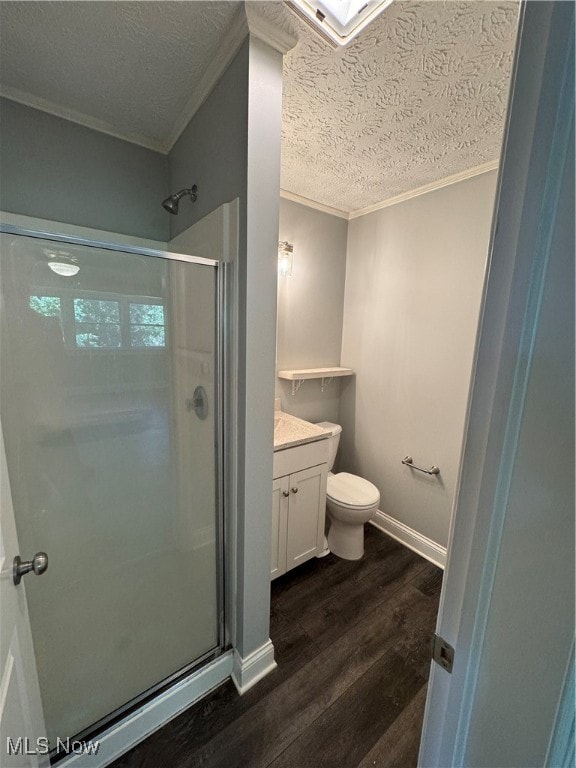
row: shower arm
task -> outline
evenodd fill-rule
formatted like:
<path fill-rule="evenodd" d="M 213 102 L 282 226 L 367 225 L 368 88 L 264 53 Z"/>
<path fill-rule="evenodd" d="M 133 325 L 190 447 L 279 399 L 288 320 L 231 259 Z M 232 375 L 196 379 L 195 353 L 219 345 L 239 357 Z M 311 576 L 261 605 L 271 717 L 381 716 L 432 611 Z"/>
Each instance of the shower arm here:
<path fill-rule="evenodd" d="M 197 185 L 194 184 L 191 188 L 187 188 L 183 189 L 176 193 L 172 196 L 175 201 L 179 201 L 183 197 L 189 195 L 194 203 L 197 198 Z"/>

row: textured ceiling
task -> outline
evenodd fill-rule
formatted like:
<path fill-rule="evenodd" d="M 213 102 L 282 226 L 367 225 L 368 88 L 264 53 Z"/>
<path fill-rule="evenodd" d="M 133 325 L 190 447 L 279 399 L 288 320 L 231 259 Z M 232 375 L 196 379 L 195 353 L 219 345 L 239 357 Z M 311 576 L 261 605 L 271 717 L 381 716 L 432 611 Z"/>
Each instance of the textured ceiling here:
<path fill-rule="evenodd" d="M 284 107 L 282 149 L 282 189 L 346 212 L 352 212 L 499 158 L 518 8 L 517 2 L 436 0 L 395 2 L 347 48 L 331 49 L 280 2 L 257 2 L 250 5 L 300 39 L 285 58 Z M 241 3 L 220 1 L 36 2 L 0 2 L 0 64 L 4 94 L 162 151 L 172 146 L 204 74 L 216 56 L 222 57 L 227 36 L 238 22 Z"/>
<path fill-rule="evenodd" d="M 285 57 L 281 188 L 350 213 L 446 177 L 498 159 L 501 145 L 519 6 L 514 2 L 480 2 L 395 2 L 347 48 L 333 50 L 299 22 L 299 44 Z"/>
<path fill-rule="evenodd" d="M 220 1 L 168 2 L 85 2 L 26 2 L 0 2 L 0 68 L 3 92 L 34 103 L 38 98 L 51 110 L 65 116 L 70 112 L 112 132 L 154 148 L 163 149 L 206 68 L 214 56 L 223 37 L 239 12 L 241 3 Z"/>

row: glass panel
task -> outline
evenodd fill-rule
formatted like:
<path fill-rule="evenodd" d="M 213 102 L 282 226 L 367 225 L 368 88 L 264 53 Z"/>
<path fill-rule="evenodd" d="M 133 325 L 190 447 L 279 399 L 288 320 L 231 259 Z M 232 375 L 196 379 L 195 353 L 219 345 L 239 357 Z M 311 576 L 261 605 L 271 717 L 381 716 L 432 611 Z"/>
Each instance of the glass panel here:
<path fill-rule="evenodd" d="M 30 296 L 30 308 L 37 312 L 37 313 L 46 317 L 60 317 L 61 313 L 61 302 L 58 297 L 50 296 Z"/>
<path fill-rule="evenodd" d="M 121 347 L 121 342 L 120 325 L 100 323 L 83 323 L 75 322 L 76 338 L 76 344 L 80 347 Z"/>
<path fill-rule="evenodd" d="M 136 324 L 142 324 L 159 325 L 164 326 L 164 307 L 160 304 L 154 304 L 130 303 L 130 322 Z"/>
<path fill-rule="evenodd" d="M 143 303 L 131 303 L 129 304 L 130 324 L 130 342 L 132 347 L 140 347 L 145 346 L 152 347 L 165 346 L 165 329 L 164 308 L 161 304 Z"/>
<path fill-rule="evenodd" d="M 74 298 L 74 315 L 75 321 L 81 323 L 85 322 L 96 323 L 118 323 L 120 319 L 120 307 L 118 301 L 108 301 L 80 298 Z"/>
<path fill-rule="evenodd" d="M 133 325 L 131 328 L 131 347 L 152 347 L 165 346 L 165 334 L 164 327 L 158 327 L 147 325 Z"/>
<path fill-rule="evenodd" d="M 48 732 L 51 741 L 77 734 L 218 646 L 218 521 L 216 499 L 216 268 L 82 246 L 65 246 L 78 270 L 76 275 L 58 275 L 46 266 L 53 249 L 48 241 L 2 234 L 0 256 L 2 294 L 1 383 L 0 407 L 22 559 L 46 550 L 50 568 L 41 578 L 27 576 L 26 589 Z M 208 394 L 208 418 L 200 419 L 186 405 L 200 384 Z"/>

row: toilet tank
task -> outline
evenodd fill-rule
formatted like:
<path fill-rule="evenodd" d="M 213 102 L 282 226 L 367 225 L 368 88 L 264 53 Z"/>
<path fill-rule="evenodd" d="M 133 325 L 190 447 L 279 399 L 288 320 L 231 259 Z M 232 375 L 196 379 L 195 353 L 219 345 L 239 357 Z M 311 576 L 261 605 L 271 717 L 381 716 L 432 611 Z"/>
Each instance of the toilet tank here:
<path fill-rule="evenodd" d="M 340 440 L 340 436 L 343 428 L 340 425 L 329 422 L 321 422 L 316 425 L 330 431 L 331 435 L 328 439 L 329 447 L 328 445 L 329 452 L 328 471 L 332 471 Z"/>

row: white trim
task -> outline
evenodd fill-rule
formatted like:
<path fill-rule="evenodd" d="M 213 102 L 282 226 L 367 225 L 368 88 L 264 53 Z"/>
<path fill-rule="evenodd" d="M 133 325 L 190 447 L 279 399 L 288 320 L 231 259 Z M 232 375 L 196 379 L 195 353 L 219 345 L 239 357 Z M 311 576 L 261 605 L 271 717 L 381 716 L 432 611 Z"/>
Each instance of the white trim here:
<path fill-rule="evenodd" d="M 251 653 L 246 658 L 242 658 L 236 649 L 234 651 L 234 659 L 233 664 L 232 679 L 240 695 L 243 694 L 269 673 L 275 669 L 277 665 L 274 659 L 274 648 L 271 640 L 266 640 L 268 641 Z"/>
<path fill-rule="evenodd" d="M 420 533 L 378 509 L 373 519 L 369 522 L 374 526 L 381 531 L 444 570 L 446 563 L 447 549 L 438 544 Z"/>
<path fill-rule="evenodd" d="M 246 0 L 244 4 L 246 19 L 250 34 L 264 42 L 278 52 L 284 55 L 294 47 L 298 41 L 296 37 L 289 32 L 285 30 L 275 21 L 270 19 L 263 15 L 260 6 L 260 2 L 255 2 L 250 0 Z"/>
<path fill-rule="evenodd" d="M 130 143 L 138 145 L 150 150 L 164 154 L 168 152 L 163 143 L 142 134 L 119 130 L 107 122 L 81 112 L 62 106 L 50 101 L 9 86 L 1 86 L 0 91 L 0 96 L 24 105 L 66 120 Z"/>
<path fill-rule="evenodd" d="M 291 192 L 284 189 L 280 189 L 280 197 L 282 198 L 331 215 L 348 220 L 350 215 L 346 212 L 339 209 L 328 206 L 316 201 Z"/>
<path fill-rule="evenodd" d="M 444 178 L 393 197 L 386 199 L 381 202 L 352 212 L 348 214 L 349 220 L 357 218 L 377 211 L 387 207 L 401 203 L 413 198 L 474 177 L 498 169 L 499 165 L 499 160 L 495 160 L 467 170 Z"/>
<path fill-rule="evenodd" d="M 491 171 L 497 170 L 499 166 L 499 160 L 495 160 L 447 177 L 387 199 L 364 208 L 349 212 L 329 206 L 319 202 L 284 189 L 280 189 L 280 197 L 305 206 L 349 221 L 394 205 L 404 202 L 408 200 Z"/>
<path fill-rule="evenodd" d="M 232 652 L 228 651 L 213 662 L 179 683 L 171 687 L 106 731 L 93 741 L 99 741 L 100 746 L 96 755 L 90 756 L 89 761 L 90 768 L 103 768 L 157 730 L 228 678 L 232 671 L 233 661 Z M 61 768 L 86 768 L 87 762 L 86 755 L 77 754 L 66 758 L 57 764 Z"/>

